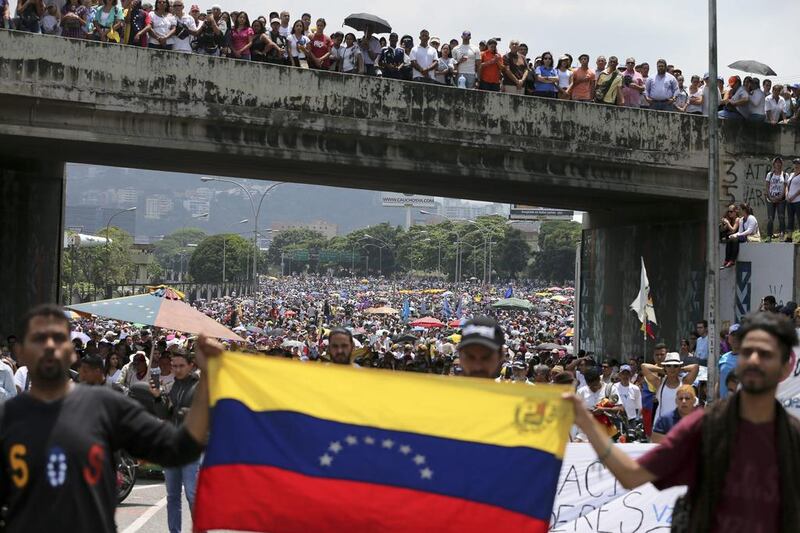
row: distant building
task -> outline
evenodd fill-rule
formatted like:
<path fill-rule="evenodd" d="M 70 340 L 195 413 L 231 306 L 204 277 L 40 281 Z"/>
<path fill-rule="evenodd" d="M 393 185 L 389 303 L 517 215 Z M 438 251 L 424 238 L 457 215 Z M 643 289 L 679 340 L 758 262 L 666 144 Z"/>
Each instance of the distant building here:
<path fill-rule="evenodd" d="M 192 215 L 198 215 L 206 213 L 210 213 L 211 205 L 211 200 L 213 197 L 213 192 L 210 188 L 204 187 L 188 190 L 186 192 L 186 198 L 182 203 L 183 207 Z"/>
<path fill-rule="evenodd" d="M 132 187 L 128 187 L 126 188 L 118 189 L 116 192 L 117 200 L 117 204 L 122 207 L 127 207 L 134 206 L 138 205 L 139 191 Z"/>
<path fill-rule="evenodd" d="M 296 222 L 276 222 L 272 224 L 271 228 L 275 234 L 276 233 L 292 229 L 306 229 L 318 232 L 329 239 L 337 235 L 338 231 L 338 225 L 322 220 L 316 220 L 308 223 Z"/>
<path fill-rule="evenodd" d="M 169 197 L 163 194 L 159 194 L 145 198 L 145 218 L 150 219 L 159 219 L 168 214 L 173 210 L 173 200 Z"/>
<path fill-rule="evenodd" d="M 120 213 L 120 209 L 95 206 L 67 206 L 65 212 L 65 228 L 79 233 L 92 234 L 96 234 L 100 231 L 105 229 L 111 217 L 117 214 L 113 221 L 113 226 L 119 228 L 133 236 L 136 236 L 136 212 L 134 211 Z"/>
<path fill-rule="evenodd" d="M 509 212 L 509 208 L 507 204 L 475 202 L 466 201 L 457 199 L 443 198 L 441 202 L 437 202 L 437 206 L 436 213 L 444 217 L 471 220 L 483 216 L 495 215 L 508 216 Z"/>

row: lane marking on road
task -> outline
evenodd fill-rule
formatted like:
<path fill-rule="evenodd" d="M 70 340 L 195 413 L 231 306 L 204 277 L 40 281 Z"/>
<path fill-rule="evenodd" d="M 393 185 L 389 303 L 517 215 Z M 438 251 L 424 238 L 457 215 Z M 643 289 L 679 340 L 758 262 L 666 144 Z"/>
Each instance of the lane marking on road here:
<path fill-rule="evenodd" d="M 121 533 L 136 533 L 157 513 L 166 506 L 167 498 L 164 497 L 156 503 L 126 528 Z"/>

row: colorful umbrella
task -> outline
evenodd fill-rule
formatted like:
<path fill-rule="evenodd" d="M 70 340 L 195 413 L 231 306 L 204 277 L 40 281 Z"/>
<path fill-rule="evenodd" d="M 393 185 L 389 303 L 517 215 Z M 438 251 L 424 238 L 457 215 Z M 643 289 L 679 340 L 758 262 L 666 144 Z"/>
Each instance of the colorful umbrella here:
<path fill-rule="evenodd" d="M 203 333 L 211 337 L 242 341 L 238 335 L 212 318 L 204 314 L 182 301 L 177 293 L 169 288 L 159 288 L 152 293 L 104 300 L 68 306 L 68 308 L 76 311 L 128 322 L 142 324 L 189 333 Z"/>
<path fill-rule="evenodd" d="M 433 317 L 428 316 L 421 318 L 410 323 L 410 325 L 415 327 L 430 328 L 435 328 L 444 327 L 445 325 L 444 323 Z"/>
<path fill-rule="evenodd" d="M 454 328 L 460 328 L 461 326 L 461 319 L 453 319 L 455 320 L 451 320 L 448 324 L 449 327 Z"/>

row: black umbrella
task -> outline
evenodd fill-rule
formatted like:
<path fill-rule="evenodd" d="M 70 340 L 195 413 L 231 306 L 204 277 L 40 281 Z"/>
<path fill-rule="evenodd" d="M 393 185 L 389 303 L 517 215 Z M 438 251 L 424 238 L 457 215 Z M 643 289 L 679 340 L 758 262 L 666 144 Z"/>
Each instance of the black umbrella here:
<path fill-rule="evenodd" d="M 394 340 L 399 343 L 411 342 L 415 342 L 418 340 L 417 336 L 410 332 L 406 332 Z"/>
<path fill-rule="evenodd" d="M 371 28 L 373 32 L 378 34 L 391 32 L 391 25 L 385 20 L 372 14 L 364 13 L 359 13 L 355 14 L 352 14 L 345 19 L 344 24 L 357 30 L 365 32 L 367 27 Z"/>
<path fill-rule="evenodd" d="M 753 74 L 758 74 L 764 76 L 776 76 L 777 74 L 772 68 L 765 64 L 754 60 L 739 60 L 727 66 L 730 68 Z"/>

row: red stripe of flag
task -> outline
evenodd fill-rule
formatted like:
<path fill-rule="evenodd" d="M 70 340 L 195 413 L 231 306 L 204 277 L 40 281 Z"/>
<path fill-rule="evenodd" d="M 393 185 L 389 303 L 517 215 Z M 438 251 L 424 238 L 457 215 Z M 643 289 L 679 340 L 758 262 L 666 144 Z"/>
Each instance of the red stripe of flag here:
<path fill-rule="evenodd" d="M 544 533 L 548 530 L 548 522 L 494 506 L 453 497 L 385 485 L 309 476 L 274 467 L 238 464 L 205 467 L 201 470 L 195 506 L 194 526 L 196 531 L 227 529 L 280 533 L 337 532 L 347 531 L 372 532 L 453 531 L 467 532 L 506 531 Z"/>

